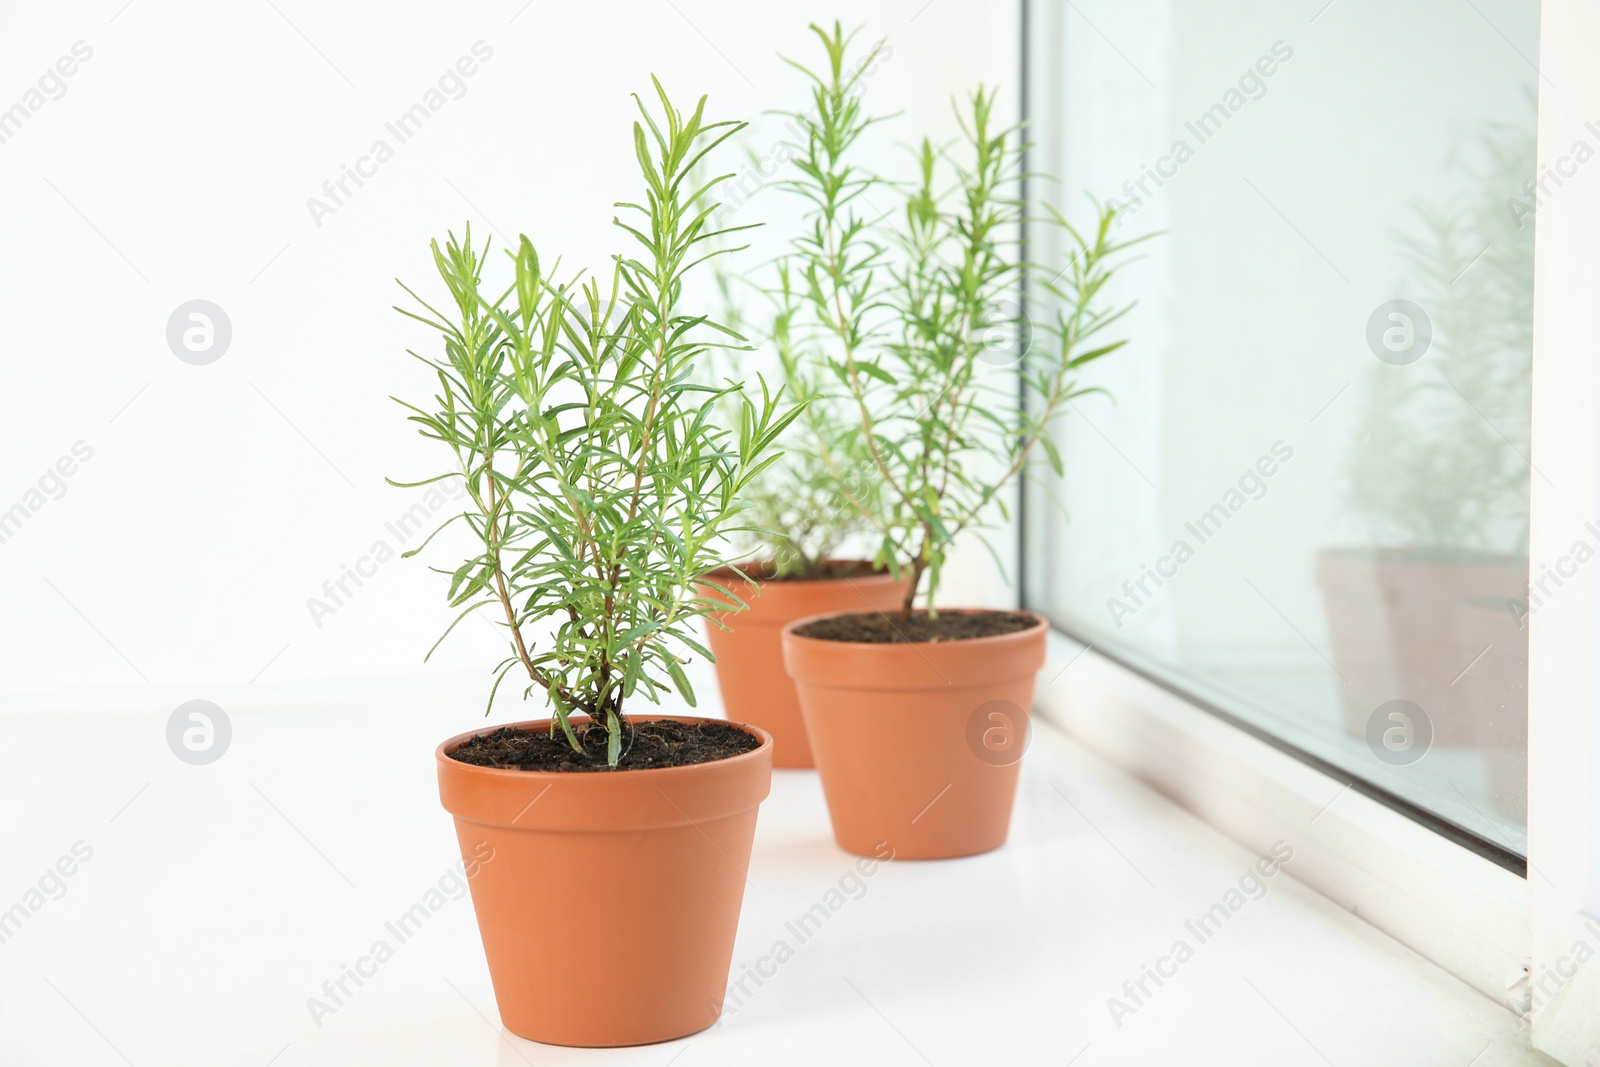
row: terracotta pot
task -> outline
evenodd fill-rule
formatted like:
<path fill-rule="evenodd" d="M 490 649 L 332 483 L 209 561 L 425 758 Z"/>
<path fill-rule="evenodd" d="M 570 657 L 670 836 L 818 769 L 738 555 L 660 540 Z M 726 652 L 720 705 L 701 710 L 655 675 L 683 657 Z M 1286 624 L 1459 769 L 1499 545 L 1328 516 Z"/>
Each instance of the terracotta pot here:
<path fill-rule="evenodd" d="M 730 628 L 724 629 L 708 619 L 707 631 L 724 705 L 729 719 L 759 726 L 774 736 L 773 766 L 785 768 L 807 768 L 815 766 L 794 686 L 784 670 L 781 631 L 789 623 L 809 616 L 851 611 L 897 609 L 903 600 L 910 576 L 896 581 L 887 571 L 849 578 L 749 582 L 727 569 L 708 575 L 749 605 L 746 611 L 722 613 L 714 618 Z M 702 586 L 706 595 L 721 597 L 720 592 Z M 742 569 L 753 575 L 759 563 Z M 829 561 L 846 565 L 856 561 Z"/>
<path fill-rule="evenodd" d="M 1433 724 L 1433 743 L 1442 747 L 1475 746 L 1484 732 L 1472 692 L 1479 684 L 1478 664 L 1462 674 L 1489 642 L 1475 636 L 1484 627 L 1473 602 L 1494 600 L 1502 604 L 1523 594 L 1527 563 L 1502 556 L 1433 553 L 1419 549 L 1327 550 L 1317 554 L 1317 578 L 1323 592 L 1334 661 L 1349 684 L 1340 684 L 1346 732 L 1365 737 L 1368 718 L 1381 703 L 1402 698 L 1420 706 Z M 1508 607 L 1504 618 L 1516 624 Z"/>
<path fill-rule="evenodd" d="M 725 992 L 759 804 L 770 792 L 772 740 L 760 729 L 746 728 L 763 742 L 757 750 L 723 760 L 681 767 L 614 772 L 529 772 L 469 766 L 447 756 L 469 738 L 501 728 L 495 726 L 452 737 L 435 750 L 442 805 L 453 815 L 463 857 L 480 857 L 469 884 L 502 1021 L 511 1032 L 532 1040 L 570 1046 L 624 1046 L 665 1041 L 704 1029 L 717 1021 Z M 652 715 L 639 717 L 691 723 L 717 720 Z M 548 719 L 514 724 L 521 729 L 548 730 Z M 493 850 L 491 862 L 482 862 L 483 841 Z"/>
<path fill-rule="evenodd" d="M 924 859 L 958 857 L 993 850 L 1006 841 L 1023 749 L 1026 745 L 1035 678 L 1046 659 L 1047 623 L 1036 615 L 1036 626 L 1001 636 L 934 643 L 880 644 L 827 641 L 798 635 L 801 619 L 783 628 L 784 664 L 796 685 L 838 844 L 854 854 L 877 855 L 887 843 L 897 858 Z"/>

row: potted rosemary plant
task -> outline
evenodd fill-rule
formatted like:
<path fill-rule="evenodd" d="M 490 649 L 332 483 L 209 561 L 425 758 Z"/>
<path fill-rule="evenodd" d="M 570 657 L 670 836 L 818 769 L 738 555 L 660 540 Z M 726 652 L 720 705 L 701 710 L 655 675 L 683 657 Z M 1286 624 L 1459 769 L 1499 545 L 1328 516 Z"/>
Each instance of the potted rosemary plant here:
<path fill-rule="evenodd" d="M 822 31 L 828 69 L 812 76 L 830 105 L 792 118 L 804 131 L 810 153 L 797 159 L 793 189 L 810 200 L 808 225 L 794 241 L 788 264 L 795 285 L 773 287 L 791 327 L 784 365 L 796 389 L 815 399 L 805 419 L 824 462 L 859 453 L 871 462 L 873 493 L 859 495 L 840 485 L 874 533 L 877 561 L 908 580 L 901 603 L 889 611 L 853 609 L 791 623 L 782 631 L 786 666 L 795 682 L 839 845 L 865 855 L 886 841 L 903 858 L 948 858 L 997 848 L 1006 838 L 1036 673 L 1045 661 L 1046 622 L 1036 614 L 934 608 L 949 547 L 963 531 L 979 529 L 1036 448 L 1059 470 L 1051 426 L 1073 400 L 1093 391 L 1080 383 L 1080 370 L 1123 346 L 1101 334 L 1127 310 L 1101 310 L 1101 292 L 1128 243 L 1111 239 L 1112 209 L 1099 210 L 1095 228 L 1083 234 L 1054 211 L 1050 221 L 1069 235 L 1076 253 L 1047 287 L 1058 307 L 1020 352 L 994 344 L 1018 331 L 1021 145 L 1017 129 L 998 126 L 993 91 L 979 89 L 958 110 L 964 136 L 951 151 L 922 141 L 916 181 L 898 188 L 851 163 L 850 150 L 875 121 L 844 100 L 847 37 Z M 892 197 L 903 210 L 873 211 L 872 202 Z M 1015 403 L 1019 378 L 1028 403 Z"/>
<path fill-rule="evenodd" d="M 807 616 L 855 609 L 888 610 L 902 602 L 909 579 L 863 557 L 861 547 L 868 527 L 854 501 L 871 499 L 876 476 L 866 455 L 847 455 L 844 427 L 827 424 L 840 413 L 817 405 L 802 416 L 816 420 L 807 429 L 793 424 L 781 442 L 782 456 L 750 487 L 747 529 L 732 554 L 745 562 L 706 575 L 705 592 L 725 600 L 730 609 L 707 618 L 707 641 L 715 656 L 719 687 L 728 717 L 760 727 L 772 734 L 774 767 L 809 768 L 815 766 L 794 685 L 785 674 L 780 633 L 788 623 Z M 790 351 L 790 314 L 778 300 L 769 322 L 748 324 L 724 263 L 716 269 L 724 322 L 756 342 L 759 355 L 770 358 Z M 813 86 L 814 111 L 849 106 L 849 99 Z M 839 443 L 826 459 L 812 443 L 818 436 Z M 850 94 L 862 75 L 859 68 L 842 86 Z M 792 152 L 814 151 L 814 146 L 790 143 Z M 716 368 L 732 376 L 732 367 Z"/>
<path fill-rule="evenodd" d="M 634 242 L 632 254 L 615 256 L 609 277 L 553 278 L 526 236 L 510 259 L 513 277 L 504 286 L 485 282 L 488 250 L 453 238 L 432 254 L 450 303 L 404 312 L 442 335 L 442 354 L 424 358 L 439 386 L 430 406 L 407 405 L 411 420 L 451 454 L 448 470 L 423 482 L 464 478 L 471 505 L 448 521 L 471 529 L 471 556 L 448 573 L 456 623 L 485 607 L 503 628 L 509 649 L 489 698 L 509 678 L 547 707 L 549 717 L 455 736 L 438 747 L 435 759 L 443 805 L 452 813 L 464 855 L 486 840 L 496 859 L 480 867 L 470 886 L 502 1020 L 517 1035 L 563 1045 L 615 1046 L 668 1040 L 712 1025 L 723 998 L 759 803 L 769 791 L 772 742 L 760 729 L 702 718 L 632 713 L 673 691 L 693 707 L 685 657 L 706 652 L 694 639 L 700 617 L 724 605 L 699 593 L 698 576 L 727 562 L 716 551 L 741 520 L 741 494 L 773 458 L 772 445 L 795 415 L 764 389 L 758 401 L 733 384 L 714 390 L 692 381 L 693 364 L 727 331 L 680 306 L 683 284 L 710 240 L 711 186 L 687 180 L 690 169 L 739 127 L 704 120 L 704 98 L 691 115 L 675 109 L 657 82 L 658 111 L 643 104 L 632 130 L 645 196 L 613 222 Z M 731 406 L 738 421 L 725 428 L 711 414 Z"/>

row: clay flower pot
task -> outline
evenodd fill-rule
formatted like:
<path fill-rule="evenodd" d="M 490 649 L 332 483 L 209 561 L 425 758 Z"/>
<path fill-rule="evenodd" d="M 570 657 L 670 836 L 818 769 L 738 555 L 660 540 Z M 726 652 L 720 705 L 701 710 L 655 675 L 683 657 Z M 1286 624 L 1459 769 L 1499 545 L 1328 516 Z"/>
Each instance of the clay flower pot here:
<path fill-rule="evenodd" d="M 734 721 L 756 725 L 770 733 L 774 740 L 773 765 L 784 768 L 807 768 L 815 766 L 795 690 L 784 668 L 781 633 L 788 623 L 811 616 L 852 611 L 896 609 L 903 599 L 909 577 L 897 580 L 885 571 L 838 578 L 749 582 L 726 568 L 706 576 L 731 591 L 749 606 L 746 611 L 725 613 L 712 617 L 727 626 L 726 630 L 708 620 L 708 641 L 716 660 L 717 677 L 727 715 Z M 701 594 L 721 598 L 719 591 L 702 585 Z M 753 577 L 760 569 L 760 563 L 740 568 Z M 858 561 L 829 561 L 838 568 Z M 864 571 L 871 565 L 861 562 Z"/>
<path fill-rule="evenodd" d="M 795 632 L 812 618 L 788 624 L 782 634 L 786 668 L 795 682 L 838 845 L 860 855 L 877 855 L 886 842 L 898 858 L 925 859 L 958 857 L 993 850 L 1006 841 L 1037 674 L 1045 662 L 1048 625 L 1036 615 L 1034 627 L 998 636 L 928 643 L 880 644 L 822 640 Z"/>
<path fill-rule="evenodd" d="M 472 766 L 447 757 L 469 738 L 498 729 L 495 725 L 448 739 L 435 752 L 442 805 L 452 814 L 464 857 L 486 840 L 494 855 L 469 882 L 502 1022 L 515 1034 L 532 1040 L 569 1046 L 624 1046 L 664 1041 L 702 1030 L 717 1021 L 725 992 L 759 804 L 769 793 L 773 743 L 763 731 L 749 727 L 762 746 L 732 758 L 686 766 L 607 772 L 530 772 Z M 692 723 L 712 720 L 651 714 L 645 718 Z M 513 724 L 522 730 L 546 730 L 549 720 Z"/>

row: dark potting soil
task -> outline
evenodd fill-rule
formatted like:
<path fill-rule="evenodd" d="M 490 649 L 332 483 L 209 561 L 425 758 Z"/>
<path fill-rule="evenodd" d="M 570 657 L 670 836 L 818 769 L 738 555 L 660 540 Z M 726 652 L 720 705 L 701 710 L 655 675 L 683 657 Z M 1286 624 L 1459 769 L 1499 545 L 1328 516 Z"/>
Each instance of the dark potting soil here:
<path fill-rule="evenodd" d="M 829 561 L 818 566 L 811 574 L 774 576 L 770 562 L 763 562 L 741 567 L 745 574 L 759 581 L 789 583 L 826 580 L 861 578 L 890 573 L 887 569 L 875 569 L 869 561 L 850 560 L 846 561 Z M 730 573 L 726 577 L 736 577 Z"/>
<path fill-rule="evenodd" d="M 896 614 L 864 613 L 835 616 L 809 623 L 796 629 L 797 635 L 820 640 L 862 643 L 937 643 L 998 636 L 1028 629 L 1038 624 L 1036 617 L 1025 613 L 1002 611 L 942 611 L 931 619 L 926 611 L 914 611 L 909 619 L 902 620 Z"/>
<path fill-rule="evenodd" d="M 784 582 L 822 580 L 833 580 L 868 577 L 878 574 L 888 574 L 887 569 L 875 569 L 869 561 L 828 561 L 810 574 L 801 576 L 773 577 L 763 574 L 763 580 Z"/>
<path fill-rule="evenodd" d="M 599 724 L 573 722 L 573 728 L 585 750 L 582 756 L 575 752 L 562 732 L 528 731 L 507 727 L 469 740 L 448 755 L 454 760 L 478 766 L 529 771 L 581 772 L 610 770 L 606 762 L 606 734 Z M 729 758 L 759 748 L 760 739 L 734 726 L 720 722 L 682 723 L 666 720 L 632 722 L 630 733 L 625 736 L 617 770 L 651 769 L 696 764 Z"/>

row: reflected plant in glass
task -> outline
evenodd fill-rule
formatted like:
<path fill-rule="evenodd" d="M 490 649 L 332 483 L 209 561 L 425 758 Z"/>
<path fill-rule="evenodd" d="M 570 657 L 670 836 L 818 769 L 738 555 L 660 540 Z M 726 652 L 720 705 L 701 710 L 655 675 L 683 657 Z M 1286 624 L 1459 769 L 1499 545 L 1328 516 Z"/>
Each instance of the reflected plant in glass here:
<path fill-rule="evenodd" d="M 1374 367 L 1344 497 L 1346 507 L 1366 526 L 1374 543 L 1422 548 L 1438 553 L 1492 551 L 1526 554 L 1531 403 L 1532 290 L 1533 228 L 1507 207 L 1506 191 L 1518 189 L 1534 168 L 1534 143 L 1528 131 L 1496 126 L 1461 152 L 1473 186 L 1442 206 L 1416 203 L 1417 229 L 1399 236 L 1411 296 L 1433 320 L 1431 353 L 1409 368 Z"/>

